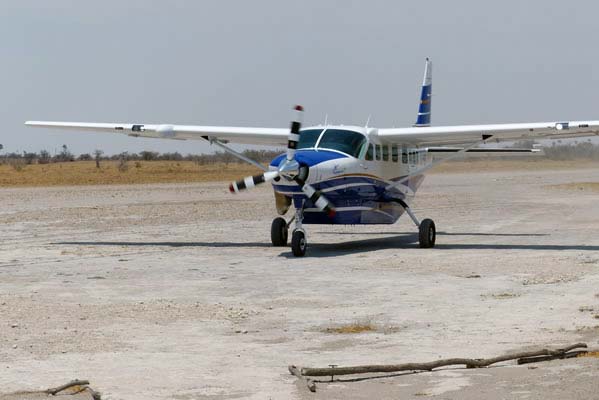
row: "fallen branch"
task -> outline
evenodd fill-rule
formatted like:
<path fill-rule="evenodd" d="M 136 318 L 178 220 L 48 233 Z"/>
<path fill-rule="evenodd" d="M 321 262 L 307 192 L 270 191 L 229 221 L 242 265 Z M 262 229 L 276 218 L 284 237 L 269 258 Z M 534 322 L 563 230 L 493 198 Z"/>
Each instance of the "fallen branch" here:
<path fill-rule="evenodd" d="M 299 369 L 291 364 L 288 368 L 288 369 L 291 374 L 295 376 L 299 379 L 305 381 L 306 384 L 308 388 L 311 392 L 316 392 L 316 386 L 313 380 L 309 379 L 304 376 L 303 377 Z"/>
<path fill-rule="evenodd" d="M 388 373 L 404 371 L 431 371 L 434 369 L 449 366 L 460 365 L 464 365 L 468 368 L 483 368 L 501 362 L 520 359 L 529 359 L 542 356 L 560 358 L 572 350 L 580 348 L 587 348 L 586 343 L 578 343 L 567 347 L 553 350 L 549 349 L 543 349 L 536 351 L 513 353 L 493 358 L 483 359 L 454 358 L 422 363 L 411 363 L 388 365 L 367 365 L 347 367 L 325 368 L 305 368 L 297 369 L 294 365 L 289 367 L 290 372 L 296 376 L 303 378 L 307 376 L 333 376 L 357 374 L 378 373 Z M 300 374 L 291 372 L 292 367 Z"/>
<path fill-rule="evenodd" d="M 66 384 L 53 388 L 48 389 L 44 392 L 50 395 L 55 395 L 60 392 L 72 387 L 77 386 L 84 386 L 89 385 L 89 381 L 85 380 L 74 380 Z"/>
<path fill-rule="evenodd" d="M 587 350 L 577 350 L 568 352 L 558 355 L 543 356 L 531 357 L 521 358 L 517 360 L 518 365 L 540 362 L 549 361 L 557 359 L 564 359 L 575 358 L 581 355 L 586 354 L 590 351 Z"/>

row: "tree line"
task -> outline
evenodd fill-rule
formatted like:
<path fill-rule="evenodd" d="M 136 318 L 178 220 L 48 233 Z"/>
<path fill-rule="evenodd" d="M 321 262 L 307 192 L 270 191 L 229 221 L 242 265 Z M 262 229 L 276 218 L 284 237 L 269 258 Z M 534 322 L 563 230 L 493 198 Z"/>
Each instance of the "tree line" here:
<path fill-rule="evenodd" d="M 218 163 L 242 163 L 243 161 L 228 153 L 224 152 L 218 152 L 211 154 L 190 154 L 184 155 L 178 152 L 170 152 L 162 153 L 151 151 L 142 151 L 138 153 L 123 152 L 118 154 L 111 155 L 107 155 L 101 150 L 96 150 L 92 153 L 84 153 L 76 156 L 70 151 L 66 145 L 63 145 L 60 152 L 58 152 L 53 155 L 47 150 L 42 150 L 38 152 L 25 152 L 19 153 L 13 152 L 4 154 L 0 154 L 0 163 L 9 164 L 16 162 L 26 165 L 39 164 L 44 164 L 79 161 L 95 161 L 98 168 L 101 161 L 117 161 L 121 162 L 134 161 L 192 161 L 199 165 Z M 262 163 L 267 163 L 284 151 L 285 150 L 245 150 L 241 152 L 244 156 Z"/>
<path fill-rule="evenodd" d="M 0 154 L 0 164 L 20 165 L 43 164 L 80 161 L 94 161 L 99 169 L 101 161 L 118 161 L 122 164 L 131 161 L 191 161 L 199 165 L 219 163 L 227 164 L 245 162 L 227 152 L 218 152 L 211 154 L 191 154 L 183 155 L 178 152 L 170 152 L 162 153 L 151 151 L 142 151 L 138 153 L 124 152 L 112 155 L 107 155 L 101 150 L 96 150 L 92 153 L 86 153 L 75 156 L 66 145 L 63 145 L 60 151 L 52 155 L 49 151 L 43 150 L 36 152 L 25 152 L 19 153 L 13 152 Z M 589 140 L 567 144 L 562 144 L 560 139 L 551 146 L 543 147 L 544 157 L 553 160 L 574 160 L 578 159 L 599 160 L 599 145 L 596 145 Z M 244 156 L 261 163 L 267 163 L 280 154 L 284 152 L 284 149 L 274 150 L 248 150 L 241 151 Z M 513 147 L 522 148 L 532 148 L 535 143 L 531 140 L 515 142 Z M 0 151 L 3 147 L 0 143 Z"/>

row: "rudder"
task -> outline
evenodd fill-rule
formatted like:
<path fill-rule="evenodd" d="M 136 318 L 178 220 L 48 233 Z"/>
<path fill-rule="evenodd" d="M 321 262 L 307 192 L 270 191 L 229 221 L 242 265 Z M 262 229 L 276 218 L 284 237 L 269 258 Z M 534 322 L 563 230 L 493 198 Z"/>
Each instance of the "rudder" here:
<path fill-rule="evenodd" d="M 414 125 L 416 127 L 423 127 L 430 126 L 431 120 L 431 111 L 432 89 L 432 63 L 427 57 L 425 64 L 425 68 L 419 107 L 417 119 Z"/>

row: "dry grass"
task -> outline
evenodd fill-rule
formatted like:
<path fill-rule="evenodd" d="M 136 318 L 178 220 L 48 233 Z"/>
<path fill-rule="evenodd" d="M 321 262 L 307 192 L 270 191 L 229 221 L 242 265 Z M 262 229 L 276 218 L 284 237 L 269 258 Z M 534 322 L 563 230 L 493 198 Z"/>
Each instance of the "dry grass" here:
<path fill-rule="evenodd" d="M 343 334 L 357 334 L 367 332 L 372 332 L 377 330 L 375 326 L 371 322 L 365 321 L 360 322 L 359 321 L 351 323 L 332 327 L 324 328 L 324 332 L 328 333 Z"/>
<path fill-rule="evenodd" d="M 61 186 L 84 185 L 165 183 L 184 183 L 214 181 L 226 181 L 239 179 L 248 175 L 257 174 L 259 170 L 248 164 L 233 163 L 226 165 L 222 163 L 199 165 L 191 161 L 134 161 L 127 163 L 126 167 L 118 161 L 102 161 L 100 170 L 96 168 L 94 160 L 62 163 L 25 165 L 16 167 L 8 164 L 0 165 L 0 187 L 39 186 Z M 501 170 L 560 169 L 575 168 L 597 168 L 599 163 L 586 161 L 555 161 L 543 159 L 509 160 L 494 159 L 492 160 L 469 160 L 448 162 L 433 168 L 432 173 L 456 173 L 473 171 L 482 172 Z M 599 190 L 599 183 L 572 184 L 574 189 L 583 184 L 583 190 Z"/>
<path fill-rule="evenodd" d="M 512 292 L 499 292 L 501 293 L 482 294 L 481 297 L 484 298 L 489 298 L 501 300 L 502 299 L 507 299 L 516 298 L 521 296 L 521 294 Z"/>
<path fill-rule="evenodd" d="M 9 165 L 0 165 L 0 187 L 39 186 L 60 186 L 83 185 L 168 183 L 179 183 L 234 180 L 258 173 L 258 169 L 250 165 L 233 163 L 228 165 L 222 164 L 198 165 L 190 161 L 150 161 L 130 162 L 128 168 L 119 168 L 119 161 L 105 161 L 101 163 L 101 169 L 96 169 L 94 161 L 71 162 L 39 165 L 27 165 L 19 171 Z"/>

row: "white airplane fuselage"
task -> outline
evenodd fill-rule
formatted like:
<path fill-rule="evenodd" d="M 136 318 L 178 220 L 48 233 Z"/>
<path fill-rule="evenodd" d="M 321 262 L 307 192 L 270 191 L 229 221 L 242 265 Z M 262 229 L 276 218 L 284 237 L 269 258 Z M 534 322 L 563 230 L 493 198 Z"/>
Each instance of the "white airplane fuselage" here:
<path fill-rule="evenodd" d="M 295 182 L 282 178 L 272 182 L 275 191 L 292 199 L 295 208 L 304 208 L 304 224 L 392 224 L 403 214 L 404 208 L 401 203 L 410 204 L 424 178 L 423 173 L 417 173 L 432 162 L 432 156 L 416 148 L 402 147 L 370 142 L 367 128 L 342 126 L 327 126 L 302 129 L 301 137 L 307 132 L 321 131 L 314 144 L 301 142 L 295 156 L 299 163 L 309 167 L 309 172 L 306 182 L 324 194 L 334 206 L 336 213 L 331 217 L 317 209 L 300 189 Z M 324 142 L 328 135 L 343 142 L 345 134 L 348 141 L 357 142 L 355 148 L 348 147 L 347 143 Z M 286 156 L 282 154 L 271 162 L 270 169 L 275 171 Z M 393 184 L 409 175 L 414 175 L 398 184 Z M 357 138 L 356 134 L 362 135 L 363 139 Z"/>

